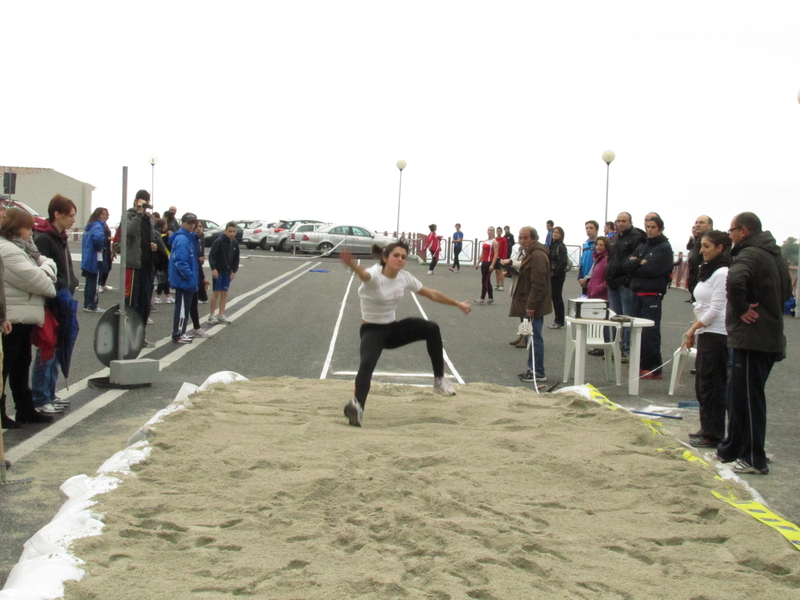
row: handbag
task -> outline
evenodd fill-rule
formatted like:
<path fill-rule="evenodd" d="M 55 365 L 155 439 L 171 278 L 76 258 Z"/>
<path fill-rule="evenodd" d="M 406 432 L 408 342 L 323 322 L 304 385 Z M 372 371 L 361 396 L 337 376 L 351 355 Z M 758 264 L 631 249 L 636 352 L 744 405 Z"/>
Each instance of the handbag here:
<path fill-rule="evenodd" d="M 520 323 L 518 330 L 518 335 L 527 336 L 533 335 L 533 331 L 532 322 L 530 319 L 523 319 Z"/>
<path fill-rule="evenodd" d="M 31 343 L 39 349 L 42 361 L 48 361 L 52 359 L 55 354 L 57 342 L 57 334 L 58 322 L 48 306 L 44 305 L 45 318 L 44 325 L 33 327 L 31 334 Z"/>

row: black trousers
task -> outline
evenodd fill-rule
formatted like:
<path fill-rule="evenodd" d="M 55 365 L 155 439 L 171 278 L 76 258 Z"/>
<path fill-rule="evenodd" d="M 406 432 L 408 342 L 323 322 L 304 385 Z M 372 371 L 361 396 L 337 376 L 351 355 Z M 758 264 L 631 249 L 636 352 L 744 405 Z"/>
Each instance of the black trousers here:
<path fill-rule="evenodd" d="M 35 411 L 30 386 L 30 368 L 32 357 L 32 348 L 30 338 L 34 325 L 13 323 L 11 333 L 2 336 L 3 356 L 3 397 L 7 393 L 6 382 L 14 398 L 16 411 L 18 418 L 31 415 Z"/>
<path fill-rule="evenodd" d="M 438 262 L 438 251 L 434 253 L 431 249 L 431 260 L 429 264 L 429 271 L 433 271 L 435 267 Z"/>
<path fill-rule="evenodd" d="M 484 300 L 487 294 L 489 299 L 493 299 L 493 288 L 491 283 L 490 268 L 492 263 L 489 261 L 481 261 L 481 299 Z"/>
<path fill-rule="evenodd" d="M 634 316 L 654 321 L 654 326 L 643 328 L 640 362 L 639 366 L 640 370 L 652 371 L 656 374 L 661 374 L 662 370 L 659 366 L 662 364 L 660 323 L 661 319 L 663 297 L 660 293 L 653 295 L 635 295 Z"/>
<path fill-rule="evenodd" d="M 427 350 L 432 364 L 434 377 L 444 377 L 443 347 L 440 330 L 438 324 L 419 318 L 407 318 L 387 324 L 375 324 L 365 323 L 361 325 L 360 332 L 361 339 L 360 354 L 361 360 L 355 384 L 355 397 L 363 408 L 371 386 L 371 378 L 383 349 L 394 349 L 417 341 L 426 340 Z"/>
<path fill-rule="evenodd" d="M 551 297 L 553 305 L 554 315 L 554 323 L 561 325 L 565 325 L 565 307 L 563 299 L 563 287 L 566 276 L 565 272 L 551 277 Z"/>
<path fill-rule="evenodd" d="M 766 426 L 766 401 L 765 388 L 768 377 L 778 355 L 773 353 L 734 348 L 732 365 L 727 387 L 728 415 L 729 422 L 727 436 L 718 447 L 717 452 L 720 457 L 727 461 L 742 459 L 759 470 L 767 468 L 765 448 Z"/>
<path fill-rule="evenodd" d="M 702 436 L 718 442 L 725 438 L 725 398 L 728 376 L 728 359 L 727 336 L 719 333 L 705 332 L 695 336 L 697 353 L 695 365 L 696 371 L 695 387 L 696 397 L 699 403 L 700 432 Z"/>
<path fill-rule="evenodd" d="M 453 269 L 460 269 L 459 255 L 462 250 L 462 244 L 453 244 Z"/>

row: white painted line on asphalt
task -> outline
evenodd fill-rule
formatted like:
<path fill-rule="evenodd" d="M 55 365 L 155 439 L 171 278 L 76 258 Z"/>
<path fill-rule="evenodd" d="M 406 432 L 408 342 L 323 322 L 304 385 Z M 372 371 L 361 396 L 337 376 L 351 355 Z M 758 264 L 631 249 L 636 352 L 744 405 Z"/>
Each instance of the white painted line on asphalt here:
<path fill-rule="evenodd" d="M 328 353 L 326 357 L 320 377 L 320 381 L 326 379 L 332 358 L 341 323 L 346 302 L 348 296 L 356 273 L 354 271 L 349 281 L 341 303 L 340 309 L 330 343 Z"/>
<path fill-rule="evenodd" d="M 125 394 L 128 390 L 110 390 L 65 416 L 56 421 L 40 432 L 4 453 L 12 462 L 21 460 L 48 442 L 54 439 L 81 421 Z M 246 298 L 262 290 L 277 281 L 302 269 L 303 271 L 247 304 L 239 310 L 243 314 L 255 307 L 260 302 L 307 273 L 310 269 L 305 269 L 311 262 L 307 262 L 299 267 L 275 278 L 238 298 Z M 87 388 L 89 380 L 99 377 L 108 377 L 110 370 L 105 368 L 71 385 L 69 390 L 59 390 L 60 396 L 65 399 Z M 195 347 L 195 343 L 183 345 L 159 361 L 160 370 L 163 370 L 184 356 Z M 155 348 L 145 350 L 139 357 L 143 358 L 167 343 L 172 343 L 170 335 L 158 342 Z M 222 329 L 225 325 L 216 325 L 209 330 L 209 338 Z M 322 263 L 315 263 L 311 268 L 315 267 Z M 208 338 L 196 338 L 202 341 Z M 237 319 L 239 314 L 232 316 Z"/>
<path fill-rule="evenodd" d="M 448 365 L 455 378 L 459 384 L 465 384 L 465 382 L 458 372 L 455 368 L 453 364 L 450 360 L 448 355 L 443 348 L 443 356 L 445 361 Z M 422 315 L 425 320 L 429 320 L 428 316 L 423 309 L 417 297 L 417 294 L 413 294 L 413 298 L 419 309 Z"/>

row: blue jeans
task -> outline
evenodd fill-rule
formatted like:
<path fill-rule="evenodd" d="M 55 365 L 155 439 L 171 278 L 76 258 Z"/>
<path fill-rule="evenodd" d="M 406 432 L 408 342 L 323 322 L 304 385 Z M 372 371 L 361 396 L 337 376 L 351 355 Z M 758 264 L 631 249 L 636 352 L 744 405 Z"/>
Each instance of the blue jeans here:
<path fill-rule="evenodd" d="M 608 289 L 610 309 L 618 315 L 634 316 L 636 297 L 635 293 L 625 286 L 621 286 L 616 290 Z M 630 328 L 624 328 L 622 334 L 621 347 L 622 353 L 628 354 L 630 347 Z"/>
<path fill-rule="evenodd" d="M 531 319 L 533 327 L 533 344 L 529 346 L 527 366 L 529 370 L 532 370 L 536 376 L 545 376 L 544 359 L 544 344 L 542 334 L 544 318 L 540 317 Z M 535 360 L 535 370 L 534 367 L 534 358 Z"/>
<path fill-rule="evenodd" d="M 86 272 L 85 278 L 84 299 L 84 308 L 95 309 L 98 307 L 98 273 L 92 273 Z"/>
<path fill-rule="evenodd" d="M 58 380 L 59 364 L 57 356 L 54 356 L 50 361 L 42 362 L 40 352 L 37 348 L 34 363 L 31 387 L 34 405 L 37 409 L 51 402 L 55 399 L 56 384 Z"/>

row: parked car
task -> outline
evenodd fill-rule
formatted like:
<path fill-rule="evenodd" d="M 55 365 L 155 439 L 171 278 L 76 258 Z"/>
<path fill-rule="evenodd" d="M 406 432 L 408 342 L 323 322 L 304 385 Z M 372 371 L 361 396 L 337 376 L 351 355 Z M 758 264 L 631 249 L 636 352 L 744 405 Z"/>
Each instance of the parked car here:
<path fill-rule="evenodd" d="M 330 225 L 330 223 L 304 223 L 298 222 L 290 229 L 286 242 L 286 248 L 290 251 L 298 247 L 303 234 L 307 232 L 312 232 L 324 226 Z"/>
<path fill-rule="evenodd" d="M 254 249 L 262 245 L 263 240 L 266 236 L 267 230 L 275 225 L 277 221 L 269 221 L 265 219 L 252 221 L 243 231 L 242 242 L 248 249 Z"/>
<path fill-rule="evenodd" d="M 287 251 L 287 242 L 289 234 L 289 230 L 296 224 L 317 223 L 323 222 L 312 220 L 304 220 L 281 220 L 268 230 L 264 239 L 262 249 L 274 248 L 279 251 Z"/>
<path fill-rule="evenodd" d="M 394 242 L 395 238 L 378 234 L 361 226 L 335 224 L 319 228 L 317 231 L 303 233 L 299 243 L 300 250 L 306 252 L 337 253 L 344 248 L 355 254 L 371 254 L 371 245 L 376 244 L 382 247 Z"/>
<path fill-rule="evenodd" d="M 225 225 L 219 225 L 211 221 L 207 221 L 203 223 L 204 225 L 204 245 L 208 247 L 212 246 L 214 241 L 221 235 L 224 234 L 225 229 Z M 242 220 L 238 221 L 235 221 L 237 228 L 235 239 L 241 244 L 243 240 L 243 236 L 244 226 L 252 222 L 251 220 Z M 206 223 L 215 226 L 208 229 L 206 229 Z"/>
<path fill-rule="evenodd" d="M 43 223 L 47 220 L 45 216 L 40 215 L 37 211 L 28 205 L 20 201 L 16 200 L 10 199 L 6 196 L 2 196 L 5 200 L 7 208 L 18 208 L 23 210 L 29 213 L 34 219 L 35 224 Z"/>

